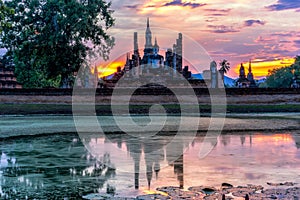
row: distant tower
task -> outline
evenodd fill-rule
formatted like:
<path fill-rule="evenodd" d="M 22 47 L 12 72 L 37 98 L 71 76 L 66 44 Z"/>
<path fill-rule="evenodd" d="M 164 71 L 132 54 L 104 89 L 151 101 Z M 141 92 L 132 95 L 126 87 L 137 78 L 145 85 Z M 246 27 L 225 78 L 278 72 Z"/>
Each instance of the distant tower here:
<path fill-rule="evenodd" d="M 159 52 L 159 45 L 157 43 L 157 39 L 155 36 L 155 43 L 153 47 L 155 55 L 156 54 Z"/>
<path fill-rule="evenodd" d="M 182 37 L 182 33 L 179 33 L 178 35 L 178 39 L 176 41 L 176 55 L 177 53 L 176 60 L 176 67 L 177 71 L 181 72 L 182 70 L 182 52 L 183 54 L 182 47 L 183 41 Z"/>
<path fill-rule="evenodd" d="M 127 73 L 130 69 L 130 64 L 129 53 L 127 53 L 127 56 L 125 66 L 124 68 Z"/>
<path fill-rule="evenodd" d="M 210 76 L 211 82 L 211 88 L 218 88 L 218 78 L 217 63 L 214 61 L 213 60 L 210 64 L 210 68 L 211 78 Z"/>
<path fill-rule="evenodd" d="M 173 46 L 173 77 L 176 77 L 177 75 L 177 52 L 176 54 L 177 48 L 175 47 L 177 47 L 175 43 Z"/>
<path fill-rule="evenodd" d="M 249 81 L 253 80 L 253 77 L 251 65 L 251 59 L 249 62 L 249 67 L 248 71 L 247 78 Z"/>
<path fill-rule="evenodd" d="M 144 52 L 147 54 L 152 53 L 153 49 L 152 40 L 152 34 L 150 29 L 149 18 L 147 18 L 147 26 L 145 34 L 145 38 L 146 42 L 145 44 L 145 48 Z"/>
<path fill-rule="evenodd" d="M 165 64 L 165 69 L 168 70 L 168 69 L 173 67 L 173 52 L 171 48 L 167 49 L 167 50 L 165 54 L 165 61 L 164 66 Z"/>
<path fill-rule="evenodd" d="M 244 63 L 241 63 L 240 70 L 239 69 L 240 74 L 239 75 L 240 79 L 245 79 L 246 78 L 245 74 L 245 70 L 243 64 Z"/>
<path fill-rule="evenodd" d="M 141 62 L 141 59 L 139 54 L 138 41 L 138 33 L 136 32 L 134 32 L 134 53 L 132 57 L 134 64 L 134 68 L 135 66 L 134 70 L 132 70 L 135 75 L 138 76 L 140 75 L 140 71 L 139 67 Z"/>
<path fill-rule="evenodd" d="M 179 33 L 178 35 L 178 39 L 177 39 L 175 44 L 173 46 L 173 57 L 175 57 L 175 59 L 173 63 L 174 66 L 176 66 L 175 68 L 178 72 L 182 72 L 182 51 L 183 53 L 182 46 L 183 42 L 182 41 L 182 33 Z"/>
<path fill-rule="evenodd" d="M 138 33 L 136 32 L 134 32 L 134 54 L 139 55 L 138 40 Z"/>
<path fill-rule="evenodd" d="M 249 71 L 247 75 L 247 79 L 251 82 L 250 83 L 249 87 L 257 87 L 257 86 L 254 79 L 253 72 L 252 74 L 251 60 L 249 62 L 249 70 L 248 68 Z"/>

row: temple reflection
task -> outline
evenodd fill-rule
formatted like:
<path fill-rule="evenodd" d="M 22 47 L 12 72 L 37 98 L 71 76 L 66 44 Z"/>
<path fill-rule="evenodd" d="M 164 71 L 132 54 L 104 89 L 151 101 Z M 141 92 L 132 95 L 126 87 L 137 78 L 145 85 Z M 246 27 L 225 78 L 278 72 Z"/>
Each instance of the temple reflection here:
<path fill-rule="evenodd" d="M 179 182 L 179 187 L 182 188 L 184 187 L 184 179 L 183 175 L 184 173 L 183 160 L 183 156 L 184 148 L 190 145 L 183 140 L 179 139 L 174 141 L 174 137 L 156 136 L 153 138 L 140 138 L 129 135 L 123 135 L 116 137 L 112 135 L 107 135 L 106 141 L 108 141 L 117 144 L 118 148 L 122 148 L 122 144 L 125 143 L 126 148 L 130 156 L 133 160 L 134 164 L 134 185 L 135 189 L 139 189 L 140 185 L 141 166 L 140 165 L 142 158 L 144 158 L 146 170 L 145 173 L 146 176 L 148 189 L 150 189 L 152 180 L 155 178 L 157 179 L 159 175 L 161 168 L 161 163 L 166 160 L 169 166 L 173 166 L 174 170 L 174 174 L 176 175 Z M 172 145 L 168 144 L 172 141 Z"/>
<path fill-rule="evenodd" d="M 300 149 L 300 138 L 298 134 L 298 136 L 294 135 L 293 134 L 293 138 L 295 142 L 295 147 L 296 145 L 297 149 Z"/>
<path fill-rule="evenodd" d="M 179 188 L 184 188 L 184 151 L 189 145 L 192 149 L 204 142 L 208 142 L 216 147 L 221 145 L 225 147 L 234 145 L 239 143 L 240 146 L 247 146 L 251 148 L 260 148 L 261 144 L 265 144 L 271 141 L 276 145 L 276 142 L 291 142 L 293 139 L 298 149 L 300 145 L 300 137 L 291 136 L 290 134 L 275 134 L 269 135 L 248 133 L 250 134 L 242 134 L 237 137 L 232 135 L 221 135 L 216 141 L 216 138 L 208 138 L 204 141 L 205 136 L 197 136 L 189 143 L 184 141 L 184 139 L 176 141 L 176 145 L 168 145 L 175 138 L 171 137 L 160 136 L 140 138 L 129 135 L 120 135 L 116 136 L 112 135 L 106 135 L 105 141 L 117 144 L 117 147 L 121 149 L 125 145 L 129 156 L 133 159 L 134 181 L 135 190 L 140 188 L 140 180 L 143 172 L 145 174 L 148 189 L 150 189 L 152 181 L 158 178 L 161 171 L 161 163 L 167 162 L 167 165 L 173 167 L 173 172 L 177 179 Z M 145 169 L 140 168 L 143 161 L 145 164 Z"/>

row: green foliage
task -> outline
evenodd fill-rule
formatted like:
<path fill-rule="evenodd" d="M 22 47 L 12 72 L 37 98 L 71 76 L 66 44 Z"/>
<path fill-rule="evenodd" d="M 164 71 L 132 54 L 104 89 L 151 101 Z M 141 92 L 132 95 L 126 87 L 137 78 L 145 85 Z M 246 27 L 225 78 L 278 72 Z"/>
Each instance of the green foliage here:
<path fill-rule="evenodd" d="M 270 70 L 265 83 L 259 87 L 278 88 L 290 88 L 294 77 L 299 77 L 300 79 L 300 56 L 297 56 L 295 59 L 295 63 L 290 66 Z"/>
<path fill-rule="evenodd" d="M 20 83 L 25 87 L 61 87 L 72 86 L 74 78 L 74 74 L 78 72 L 79 68 L 89 65 L 88 60 L 94 58 L 102 57 L 107 60 L 110 51 L 115 41 L 105 32 L 114 25 L 114 20 L 111 15 L 110 4 L 102 0 L 29 0 L 25 1 L 21 0 L 13 0 L 5 2 L 8 7 L 15 9 L 15 14 L 8 15 L 8 20 L 12 25 L 11 29 L 6 28 L 2 29 L 4 33 L 2 39 L 4 47 L 8 49 L 8 55 L 14 58 L 17 78 Z"/>
<path fill-rule="evenodd" d="M 9 9 L 9 8 L 5 6 L 2 0 L 0 0 L 0 34 L 2 31 L 3 27 L 7 27 L 7 28 L 11 27 L 11 25 L 8 21 L 7 23 L 7 16 L 14 13 L 14 10 L 13 9 Z"/>

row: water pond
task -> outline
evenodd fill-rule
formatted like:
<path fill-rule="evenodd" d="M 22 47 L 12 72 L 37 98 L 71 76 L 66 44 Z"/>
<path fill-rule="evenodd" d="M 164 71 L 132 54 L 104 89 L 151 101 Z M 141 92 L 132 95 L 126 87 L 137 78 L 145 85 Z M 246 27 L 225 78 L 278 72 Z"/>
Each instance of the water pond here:
<path fill-rule="evenodd" d="M 300 184 L 300 134 L 296 132 L 244 132 L 220 135 L 216 142 L 212 142 L 215 148 L 204 158 L 199 158 L 199 152 L 205 138 L 204 135 L 182 138 L 180 143 L 170 145 L 175 136 L 153 136 L 149 139 L 142 140 L 132 136 L 116 134 L 107 136 L 94 134 L 90 135 L 89 139 L 85 139 L 84 144 L 94 148 L 90 152 L 84 146 L 80 137 L 75 133 L 60 133 L 41 136 L 25 136 L 13 139 L 7 138 L 0 141 L 1 156 L 0 169 L 0 197 L 6 199 L 49 199 L 58 198 L 79 199 L 86 195 L 94 193 L 113 193 L 117 196 L 133 197 L 138 195 L 152 193 L 157 187 L 166 186 L 178 186 L 184 188 L 192 186 L 205 185 L 218 187 L 221 183 L 226 182 L 236 185 L 259 184 L 266 186 L 266 182 L 284 182 L 288 181 Z"/>

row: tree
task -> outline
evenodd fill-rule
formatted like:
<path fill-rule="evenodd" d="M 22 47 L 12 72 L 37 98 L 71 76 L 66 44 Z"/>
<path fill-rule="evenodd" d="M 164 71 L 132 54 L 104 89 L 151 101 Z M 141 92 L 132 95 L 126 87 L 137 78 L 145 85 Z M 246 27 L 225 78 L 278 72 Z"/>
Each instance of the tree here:
<path fill-rule="evenodd" d="M 225 59 L 223 60 L 219 63 L 220 67 L 219 71 L 222 77 L 223 82 L 224 80 L 224 74 L 225 74 L 229 71 L 230 67 L 230 63 Z"/>
<path fill-rule="evenodd" d="M 110 8 L 111 3 L 106 3 L 105 0 L 29 0 L 25 1 L 21 0 L 13 0 L 5 2 L 8 7 L 15 8 L 15 15 L 9 15 L 8 19 L 12 26 L 10 29 L 6 28 L 3 29 L 4 34 L 2 39 L 4 47 L 8 49 L 8 55 L 14 57 L 15 71 L 18 81 L 22 83 L 24 87 L 47 87 L 56 86 L 65 87 L 73 84 L 74 78 L 80 67 L 89 67 L 88 59 L 101 57 L 107 59 L 114 42 L 113 38 L 106 33 L 107 29 L 113 26 L 114 22 Z"/>
<path fill-rule="evenodd" d="M 268 75 L 266 81 L 264 85 L 265 87 L 274 88 L 290 88 L 294 77 L 300 77 L 300 56 L 296 56 L 294 64 L 293 64 L 290 66 L 283 67 L 271 70 L 269 70 Z"/>
<path fill-rule="evenodd" d="M 6 21 L 6 16 L 10 14 L 13 14 L 14 10 L 13 12 L 13 9 L 10 9 L 5 6 L 2 0 L 0 0 L 0 34 L 1 34 L 3 27 L 9 27 L 12 25 L 10 24 Z"/>

